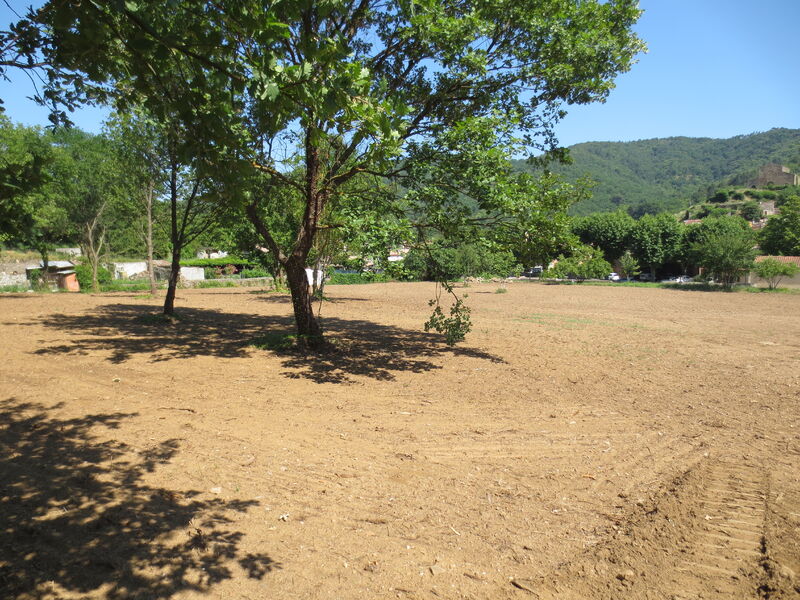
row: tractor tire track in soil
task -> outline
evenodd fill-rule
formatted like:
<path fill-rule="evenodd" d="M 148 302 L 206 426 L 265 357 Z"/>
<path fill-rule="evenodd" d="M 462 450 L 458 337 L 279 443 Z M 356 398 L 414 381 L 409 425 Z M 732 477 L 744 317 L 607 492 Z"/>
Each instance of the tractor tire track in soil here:
<path fill-rule="evenodd" d="M 755 600 L 759 598 L 775 599 L 793 596 L 772 596 L 767 551 L 766 523 L 768 514 L 769 474 L 760 464 L 729 459 L 709 459 L 680 476 L 651 503 L 646 503 L 609 542 L 585 553 L 577 560 L 563 568 L 555 578 L 530 589 L 543 600 L 590 598 L 642 600 Z"/>
<path fill-rule="evenodd" d="M 676 600 L 693 600 L 697 598 L 716 598 L 755 597 L 755 586 L 750 578 L 755 571 L 762 556 L 768 485 L 766 472 L 755 465 L 721 461 L 712 467 L 698 503 L 701 519 L 693 544 L 673 573 L 672 596 Z"/>

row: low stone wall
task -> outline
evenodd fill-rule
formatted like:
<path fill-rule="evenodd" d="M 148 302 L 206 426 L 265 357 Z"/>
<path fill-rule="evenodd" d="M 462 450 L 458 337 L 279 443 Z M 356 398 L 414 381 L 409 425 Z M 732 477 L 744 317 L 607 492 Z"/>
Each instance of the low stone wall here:
<path fill-rule="evenodd" d="M 29 287 L 30 285 L 25 274 L 0 272 L 0 287 L 13 286 L 22 286 Z"/>

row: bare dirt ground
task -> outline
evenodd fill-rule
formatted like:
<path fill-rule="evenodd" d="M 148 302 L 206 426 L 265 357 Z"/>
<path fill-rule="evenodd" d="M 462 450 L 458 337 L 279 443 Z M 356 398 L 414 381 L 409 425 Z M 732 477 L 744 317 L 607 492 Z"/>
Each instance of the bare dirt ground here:
<path fill-rule="evenodd" d="M 306 357 L 253 348 L 253 337 L 292 330 L 288 297 L 245 290 L 186 290 L 179 293 L 180 322 L 170 326 L 154 318 L 159 301 L 127 294 L 0 296 L 0 597 L 24 599 L 538 598 L 545 599 L 782 599 L 800 596 L 800 296 L 514 283 L 501 295 L 496 284 L 474 285 L 467 291 L 476 329 L 454 350 L 421 329 L 433 291 L 430 283 L 328 287 L 322 315 L 339 352 Z"/>

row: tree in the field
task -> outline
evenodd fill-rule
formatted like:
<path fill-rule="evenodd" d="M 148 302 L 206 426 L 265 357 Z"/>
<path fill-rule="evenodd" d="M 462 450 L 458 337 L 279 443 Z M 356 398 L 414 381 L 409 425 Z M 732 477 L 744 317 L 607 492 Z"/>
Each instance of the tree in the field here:
<path fill-rule="evenodd" d="M 640 14 L 635 0 L 544 0 L 539 2 L 411 0 L 303 1 L 223 0 L 201 7 L 187 0 L 68 4 L 52 0 L 35 17 L 50 28 L 53 63 L 98 82 L 120 103 L 144 103 L 153 115 L 177 118 L 190 134 L 181 152 L 208 153 L 205 165 L 215 165 L 234 179 L 255 170 L 265 174 L 264 193 L 239 197 L 259 237 L 287 273 L 298 333 L 312 344 L 321 339 L 321 328 L 313 313 L 304 269 L 329 210 L 337 211 L 346 185 L 368 186 L 371 177 L 399 180 L 408 193 L 387 204 L 386 214 L 405 213 L 415 227 L 450 237 L 469 235 L 477 221 L 486 226 L 502 216 L 536 211 L 526 195 L 532 187 L 507 169 L 497 173 L 496 165 L 523 150 L 554 148 L 553 126 L 563 114 L 562 105 L 586 103 L 606 98 L 616 74 L 627 69 L 643 46 L 630 29 Z M 263 217 L 263 201 L 275 192 L 304 209 L 289 243 L 283 246 Z"/>
<path fill-rule="evenodd" d="M 559 256 L 555 265 L 542 275 L 547 278 L 565 278 L 582 280 L 587 279 L 605 279 L 612 271 L 611 264 L 603 258 L 602 251 L 591 246 L 579 244 L 572 251 L 570 257 Z"/>
<path fill-rule="evenodd" d="M 754 259 L 756 255 L 755 238 L 751 231 L 739 230 L 714 232 L 702 237 L 692 248 L 698 262 L 708 274 L 721 283 L 728 289 L 741 277 L 752 269 Z"/>
<path fill-rule="evenodd" d="M 723 216 L 716 218 L 706 218 L 702 222 L 687 229 L 683 242 L 685 255 L 689 263 L 703 268 L 706 273 L 729 287 L 752 266 L 756 251 L 756 236 L 746 220 L 738 216 Z"/>
<path fill-rule="evenodd" d="M 164 155 L 167 161 L 167 178 L 165 198 L 169 212 L 169 234 L 171 254 L 170 274 L 163 309 L 163 315 L 173 316 L 175 296 L 180 276 L 180 263 L 183 249 L 199 236 L 214 226 L 221 218 L 226 206 L 220 199 L 224 194 L 220 184 L 203 175 L 196 165 L 186 164 L 181 160 L 176 141 L 178 134 L 173 130 L 168 130 L 162 139 Z"/>
<path fill-rule="evenodd" d="M 570 205 L 590 197 L 590 189 L 587 182 L 580 180 L 573 186 L 551 173 L 547 173 L 539 178 L 530 181 L 529 201 L 518 205 L 515 218 L 494 235 L 500 246 L 512 250 L 520 263 L 527 267 L 546 264 L 552 259 L 561 254 L 567 253 L 577 244 L 571 232 L 571 221 L 566 212 Z"/>
<path fill-rule="evenodd" d="M 601 249 L 609 262 L 613 262 L 621 257 L 627 248 L 631 233 L 637 222 L 628 214 L 621 211 L 613 213 L 597 213 L 576 219 L 572 226 L 572 230 L 584 244 L 589 244 Z"/>
<path fill-rule="evenodd" d="M 99 291 L 98 270 L 107 249 L 107 233 L 110 214 L 121 201 L 125 182 L 125 166 L 114 151 L 114 147 L 105 136 L 89 134 L 78 129 L 61 129 L 53 133 L 53 146 L 54 158 L 51 169 L 50 182 L 45 188 L 45 193 L 49 194 L 54 202 L 65 210 L 70 223 L 69 237 L 79 244 L 91 269 L 91 286 L 93 291 Z"/>
<path fill-rule="evenodd" d="M 619 262 L 622 276 L 629 280 L 638 275 L 641 271 L 639 264 L 635 257 L 631 253 L 630 251 L 626 251 L 619 259 Z"/>
<path fill-rule="evenodd" d="M 760 244 L 762 251 L 767 254 L 776 255 L 800 256 L 800 196 L 791 196 L 780 206 L 780 214 L 770 218 L 761 231 Z"/>
<path fill-rule="evenodd" d="M 118 150 L 130 160 L 129 182 L 145 213 L 145 236 L 148 264 L 152 266 L 155 212 L 162 213 L 161 224 L 166 228 L 171 262 L 170 273 L 163 308 L 164 315 L 173 316 L 175 296 L 180 276 L 180 262 L 184 249 L 218 223 L 227 205 L 220 200 L 224 195 L 222 184 L 205 175 L 199 159 L 185 153 L 187 131 L 176 118 L 170 119 L 164 114 L 159 120 L 142 109 L 129 113 L 116 115 L 109 126 L 110 135 L 114 138 Z M 149 265 L 151 294 L 155 292 L 155 280 Z"/>
<path fill-rule="evenodd" d="M 675 217 L 667 213 L 662 213 L 657 215 L 643 215 L 636 223 L 630 235 L 630 244 L 632 253 L 641 265 L 646 265 L 650 270 L 651 276 L 655 279 L 657 269 L 676 257 L 680 247 L 682 226 Z"/>
<path fill-rule="evenodd" d="M 758 221 L 762 216 L 762 211 L 759 203 L 753 200 L 751 200 L 744 203 L 740 208 L 739 213 L 741 217 L 748 221 Z"/>
<path fill-rule="evenodd" d="M 9 119 L 0 114 L 0 241 L 25 241 L 35 237 L 36 207 L 33 198 L 35 192 L 45 185 L 48 179 L 48 167 L 52 160 L 52 151 L 50 143 L 44 132 L 38 129 L 12 124 Z"/>
<path fill-rule="evenodd" d="M 793 263 L 784 263 L 772 257 L 763 257 L 756 262 L 753 271 L 757 276 L 767 282 L 769 289 L 776 289 L 781 281 L 784 277 L 792 277 L 800 271 L 800 267 Z"/>
<path fill-rule="evenodd" d="M 160 137 L 160 131 L 157 123 L 139 111 L 131 114 L 114 114 L 107 124 L 108 134 L 121 156 L 128 166 L 129 189 L 131 194 L 128 215 L 131 220 L 142 224 L 137 229 L 138 237 L 144 241 L 148 278 L 151 295 L 155 295 L 157 291 L 153 262 L 154 258 L 154 222 L 157 203 L 165 191 L 167 166 Z"/>

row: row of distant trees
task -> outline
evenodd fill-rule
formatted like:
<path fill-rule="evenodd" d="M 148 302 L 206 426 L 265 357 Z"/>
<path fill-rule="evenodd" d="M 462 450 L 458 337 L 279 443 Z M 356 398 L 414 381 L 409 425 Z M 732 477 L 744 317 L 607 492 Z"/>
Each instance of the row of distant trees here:
<path fill-rule="evenodd" d="M 594 263 L 598 272 L 613 263 L 649 270 L 653 278 L 665 268 L 683 273 L 697 267 L 705 267 L 708 273 L 729 284 L 751 266 L 756 254 L 800 256 L 800 197 L 792 196 L 782 204 L 780 214 L 770 218 L 763 229 L 756 233 L 742 216 L 709 217 L 696 224 L 684 225 L 671 214 L 645 215 L 636 220 L 623 212 L 595 214 L 573 220 L 572 231 L 583 244 L 564 256 L 576 255 L 582 257 L 583 262 Z M 596 263 L 602 259 L 606 264 Z"/>
<path fill-rule="evenodd" d="M 255 226 L 232 210 L 234 196 L 248 193 L 241 181 L 234 188 L 205 177 L 190 165 L 182 165 L 168 132 L 139 112 L 125 116 L 113 115 L 98 136 L 74 129 L 45 130 L 17 125 L 0 116 L 0 142 L 4 151 L 5 200 L 0 206 L 0 233 L 5 243 L 37 249 L 45 262 L 57 245 L 78 244 L 92 272 L 94 287 L 102 261 L 109 255 L 172 259 L 177 274 L 182 255 L 205 246 L 234 252 L 261 263 L 278 280 L 281 276 L 281 266 L 272 253 L 257 250 L 259 240 Z M 699 225 L 684 226 L 669 214 L 645 215 L 637 220 L 624 212 L 600 213 L 569 220 L 562 209 L 586 192 L 586 188 L 567 186 L 554 178 L 540 180 L 538 195 L 558 198 L 551 209 L 549 228 L 538 227 L 533 231 L 507 226 L 492 235 L 468 240 L 438 236 L 417 244 L 403 264 L 392 265 L 386 260 L 389 248 L 410 242 L 405 228 L 359 202 L 358 196 L 332 217 L 342 223 L 319 231 L 309 256 L 318 265 L 343 264 L 363 268 L 367 258 L 400 279 L 450 279 L 472 275 L 502 275 L 561 256 L 562 268 L 586 271 L 588 276 L 604 277 L 614 264 L 648 270 L 653 276 L 666 267 L 683 272 L 709 261 L 710 247 L 740 247 L 744 257 L 758 244 L 763 254 L 800 255 L 800 200 L 796 195 L 781 199 L 781 214 L 770 218 L 764 229 L 755 234 L 739 216 L 708 217 Z M 275 237 L 287 244 L 296 229 L 302 206 L 285 199 L 286 210 L 268 215 Z M 176 278 L 171 278 L 167 299 L 172 311 Z M 397 193 L 385 184 L 375 186 L 375 193 Z M 252 186 L 264 184 L 256 179 Z"/>
<path fill-rule="evenodd" d="M 39 252 L 46 267 L 54 249 L 62 245 L 77 245 L 91 271 L 92 288 L 96 290 L 103 263 L 110 255 L 148 257 L 151 287 L 156 290 L 151 266 L 154 258 L 171 258 L 173 264 L 165 301 L 165 313 L 172 314 L 181 254 L 187 246 L 214 241 L 213 236 L 222 233 L 217 226 L 224 219 L 225 205 L 221 200 L 224 190 L 180 161 L 169 133 L 141 114 L 113 117 L 106 123 L 103 133 L 96 135 L 73 128 L 45 129 L 15 125 L 0 115 L 0 145 L 3 149 L 2 168 L 4 198 L 0 206 L 0 240 L 5 244 L 35 249 Z"/>

